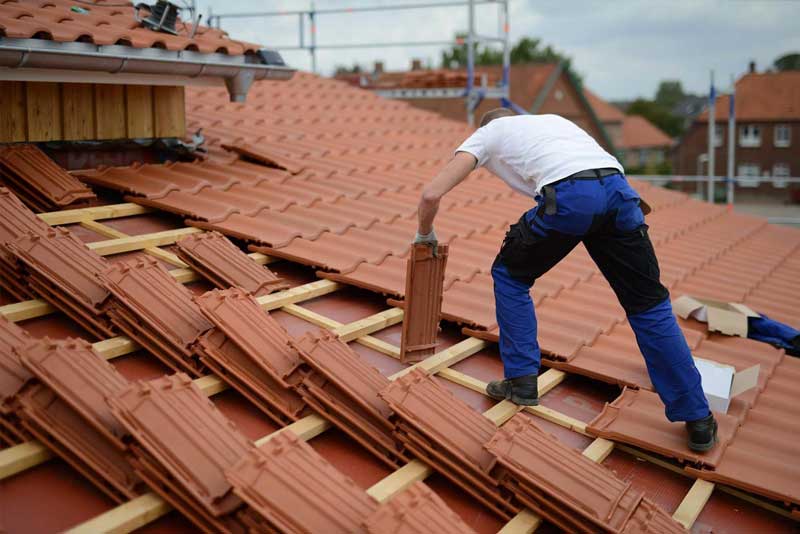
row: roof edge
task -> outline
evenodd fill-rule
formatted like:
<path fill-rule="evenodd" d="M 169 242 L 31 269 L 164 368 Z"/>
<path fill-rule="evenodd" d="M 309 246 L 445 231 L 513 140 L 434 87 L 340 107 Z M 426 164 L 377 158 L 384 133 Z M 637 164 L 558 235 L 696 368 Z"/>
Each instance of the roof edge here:
<path fill-rule="evenodd" d="M 49 41 L 37 39 L 0 38 L 0 67 L 38 69 L 60 69 L 98 72 L 181 76 L 192 78 L 224 78 L 232 102 L 243 102 L 253 81 L 266 79 L 277 80 L 289 80 L 297 70 L 286 66 L 278 53 L 264 48 L 256 55 L 231 56 L 224 54 L 210 54 L 191 51 L 172 51 L 154 48 L 141 49 L 120 45 L 95 45 L 90 43 Z"/>

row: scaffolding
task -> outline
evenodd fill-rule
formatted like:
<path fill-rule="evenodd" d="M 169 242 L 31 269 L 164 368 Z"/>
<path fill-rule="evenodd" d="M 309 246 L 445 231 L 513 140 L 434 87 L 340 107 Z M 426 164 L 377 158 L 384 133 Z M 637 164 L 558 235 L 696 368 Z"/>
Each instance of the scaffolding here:
<path fill-rule="evenodd" d="M 484 98 L 500 100 L 502 106 L 513 109 L 516 113 L 528 113 L 525 109 L 512 102 L 509 95 L 510 77 L 509 0 L 470 0 L 466 1 L 443 1 L 412 4 L 402 4 L 316 9 L 313 2 L 308 10 L 225 13 L 214 13 L 209 10 L 208 25 L 221 29 L 222 19 L 260 18 L 296 16 L 298 21 L 298 45 L 273 47 L 278 50 L 307 50 L 310 55 L 312 71 L 317 74 L 317 50 L 420 46 L 437 46 L 467 45 L 467 76 L 466 87 L 384 89 L 375 91 L 383 97 L 408 99 L 421 98 L 464 98 L 468 124 L 474 125 L 474 112 Z M 321 44 L 317 42 L 317 26 L 319 17 L 323 15 L 445 8 L 468 8 L 468 30 L 465 39 L 434 41 L 368 42 L 347 44 Z M 489 87 L 484 76 L 481 83 L 476 83 L 475 66 L 475 49 L 479 43 L 493 43 L 502 45 L 502 76 L 498 85 Z M 476 30 L 475 8 L 479 5 L 498 5 L 498 24 L 500 31 L 498 36 L 479 35 Z"/>

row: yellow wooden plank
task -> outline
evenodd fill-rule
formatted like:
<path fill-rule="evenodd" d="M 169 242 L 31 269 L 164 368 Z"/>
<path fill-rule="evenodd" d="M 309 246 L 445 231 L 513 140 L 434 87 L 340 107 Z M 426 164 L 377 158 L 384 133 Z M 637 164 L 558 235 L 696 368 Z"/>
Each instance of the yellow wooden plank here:
<path fill-rule="evenodd" d="M 247 255 L 252 258 L 255 262 L 261 265 L 265 265 L 276 261 L 276 258 L 262 254 L 263 253 L 254 252 Z"/>
<path fill-rule="evenodd" d="M 93 343 L 92 346 L 96 352 L 106 359 L 112 359 L 127 354 L 131 353 L 139 349 L 139 345 L 132 340 L 124 336 L 118 336 Z"/>
<path fill-rule="evenodd" d="M 690 529 L 713 493 L 715 487 L 714 483 L 699 479 L 697 479 L 692 486 L 674 513 L 672 517 L 686 528 Z"/>
<path fill-rule="evenodd" d="M 323 279 L 286 290 L 256 298 L 257 300 L 264 309 L 269 310 L 280 308 L 294 303 L 324 295 L 335 291 L 342 286 L 333 281 Z"/>
<path fill-rule="evenodd" d="M 194 382 L 202 392 L 208 396 L 212 396 L 227 389 L 228 389 L 228 384 L 215 375 L 208 375 L 195 379 Z"/>
<path fill-rule="evenodd" d="M 94 93 L 93 86 L 88 83 L 63 83 L 61 87 L 63 140 L 87 140 L 96 139 L 94 113 Z"/>
<path fill-rule="evenodd" d="M 615 445 L 614 442 L 603 438 L 597 438 L 581 453 L 588 458 L 598 463 L 602 463 L 613 450 Z"/>
<path fill-rule="evenodd" d="M 97 221 L 83 221 L 79 224 L 84 227 L 108 238 L 123 238 L 131 236 Z M 168 251 L 155 247 L 149 247 L 142 250 L 146 253 L 163 261 L 181 268 L 188 268 L 187 264 L 174 254 Z"/>
<path fill-rule="evenodd" d="M 347 342 L 365 335 L 398 323 L 402 321 L 404 312 L 399 308 L 391 308 L 387 310 L 341 327 L 336 329 L 336 333 L 343 341 Z"/>
<path fill-rule="evenodd" d="M 147 493 L 114 508 L 67 531 L 68 534 L 122 534 L 131 532 L 145 525 L 166 514 L 172 509 L 169 504 L 154 493 Z"/>
<path fill-rule="evenodd" d="M 448 380 L 468 388 L 479 393 L 485 393 L 487 382 L 475 378 L 450 368 L 446 368 L 439 371 L 438 375 Z M 549 369 L 538 377 L 538 395 L 542 396 L 554 388 L 564 379 L 565 373 L 554 369 Z"/>
<path fill-rule="evenodd" d="M 179 268 L 170 270 L 169 273 L 180 283 L 185 284 L 202 279 L 195 271 L 189 268 Z"/>
<path fill-rule="evenodd" d="M 397 494 L 403 491 L 416 482 L 423 480 L 432 474 L 432 469 L 418 460 L 413 460 L 381 480 L 366 490 L 368 494 L 379 502 L 383 502 L 387 501 Z"/>
<path fill-rule="evenodd" d="M 184 137 L 186 132 L 185 115 L 184 88 L 180 86 L 155 86 L 153 89 L 153 113 L 155 120 L 154 124 L 155 128 L 156 137 Z"/>
<path fill-rule="evenodd" d="M 155 138 L 154 116 L 152 87 L 145 85 L 127 85 L 125 88 L 127 135 L 131 138 Z"/>
<path fill-rule="evenodd" d="M 39 299 L 33 299 L 31 300 L 0 306 L 0 312 L 8 321 L 17 322 L 49 314 L 56 310 L 46 301 Z"/>
<path fill-rule="evenodd" d="M 525 509 L 515 516 L 498 531 L 498 534 L 532 534 L 542 523 L 542 519 L 533 512 L 527 509 Z"/>
<path fill-rule="evenodd" d="M 431 374 L 434 374 L 449 366 L 453 365 L 488 346 L 488 342 L 476 338 L 470 337 L 444 350 L 437 353 L 422 361 L 395 373 L 390 378 L 395 379 L 406 374 L 414 369 L 421 369 Z"/>
<path fill-rule="evenodd" d="M 513 403 L 513 402 L 505 400 L 498 403 L 482 414 L 498 426 L 502 425 L 522 409 L 522 407 Z"/>
<path fill-rule="evenodd" d="M 87 247 L 102 255 L 109 255 L 136 250 L 173 244 L 178 240 L 187 235 L 202 232 L 201 229 L 190 227 L 177 229 L 140 235 L 95 242 L 87 244 Z"/>
<path fill-rule="evenodd" d="M 360 344 L 371 349 L 391 357 L 398 359 L 400 358 L 400 347 L 397 346 L 372 336 L 363 336 L 355 340 L 355 341 Z"/>
<path fill-rule="evenodd" d="M 125 90 L 123 85 L 107 84 L 97 84 L 94 86 L 95 92 L 95 109 L 96 139 L 101 140 L 120 139 L 127 138 L 125 102 Z"/>
<path fill-rule="evenodd" d="M 46 141 L 62 139 L 62 129 L 61 118 L 62 112 L 61 105 L 60 88 L 58 83 L 44 82 L 26 82 L 27 137 L 29 141 Z"/>
<path fill-rule="evenodd" d="M 23 142 L 27 140 L 27 126 L 26 93 L 25 82 L 17 81 L 0 81 L 0 142 Z"/>
<path fill-rule="evenodd" d="M 24 443 L 6 448 L 0 451 L 0 479 L 4 479 L 29 468 L 44 462 L 54 455 L 44 445 L 37 441 L 29 441 Z"/>
<path fill-rule="evenodd" d="M 131 216 L 149 213 L 155 210 L 132 203 L 121 203 L 111 205 L 74 209 L 38 214 L 41 219 L 48 224 L 53 225 L 60 225 L 76 223 L 84 221 L 98 220 Z"/>

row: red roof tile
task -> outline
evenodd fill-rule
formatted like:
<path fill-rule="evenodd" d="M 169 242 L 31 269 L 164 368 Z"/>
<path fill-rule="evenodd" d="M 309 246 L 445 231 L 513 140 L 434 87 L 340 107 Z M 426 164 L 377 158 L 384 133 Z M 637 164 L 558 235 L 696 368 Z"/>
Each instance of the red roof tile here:
<path fill-rule="evenodd" d="M 377 508 L 377 503 L 350 479 L 340 472 L 290 431 L 280 433 L 259 448 L 253 448 L 234 466 L 225 472 L 236 493 L 267 521 L 272 529 L 289 533 L 324 532 L 334 534 L 347 534 L 364 532 L 363 524 Z"/>
<path fill-rule="evenodd" d="M 404 362 L 417 362 L 433 354 L 436 348 L 436 342 L 442 305 L 443 284 L 448 255 L 448 245 L 437 245 L 435 249 L 427 245 L 413 245 L 407 261 L 407 269 L 404 308 L 405 312 L 401 339 L 400 360 Z"/>
<path fill-rule="evenodd" d="M 147 382 L 138 382 L 109 400 L 114 415 L 134 437 L 142 452 L 137 453 L 137 470 L 152 480 L 158 472 L 167 474 L 186 499 L 194 502 L 208 515 L 215 518 L 228 514 L 241 505 L 241 500 L 232 493 L 231 486 L 224 476 L 224 471 L 234 466 L 247 452 L 252 445 L 197 387 L 187 375 L 179 373 Z M 162 494 L 164 486 L 150 483 L 152 489 Z M 189 518 L 200 521 L 193 513 Z"/>
<path fill-rule="evenodd" d="M 620 109 L 606 101 L 588 89 L 584 88 L 583 92 L 600 121 L 604 123 L 609 122 L 623 122 L 626 118 L 625 114 Z"/>
<path fill-rule="evenodd" d="M 21 441 L 26 437 L 14 414 L 16 396 L 27 382 L 32 378 L 32 374 L 24 367 L 14 349 L 28 343 L 30 338 L 26 331 L 3 317 L 0 317 L 0 441 L 10 445 Z"/>
<path fill-rule="evenodd" d="M 274 291 L 288 288 L 288 285 L 267 268 L 258 264 L 222 235 L 216 232 L 205 232 L 207 233 L 189 235 L 176 243 L 178 256 L 218 288 L 239 287 L 256 297 L 268 294 Z"/>
<path fill-rule="evenodd" d="M 6 2 L 0 6 L 0 28 L 8 38 L 40 38 L 63 42 L 88 41 L 98 45 L 125 45 L 137 48 L 165 48 L 169 50 L 194 50 L 205 53 L 219 53 L 238 55 L 257 51 L 260 46 L 230 39 L 224 31 L 200 26 L 193 38 L 188 37 L 192 34 L 192 25 L 179 20 L 176 25 L 177 35 L 153 31 L 140 26 L 134 17 L 135 11 L 133 3 L 107 3 L 103 1 L 81 3 L 84 12 L 72 10 L 74 3 L 67 0 L 24 0 L 20 2 Z"/>
<path fill-rule="evenodd" d="M 79 207 L 97 199 L 95 194 L 88 188 L 60 167 L 35 145 L 21 144 L 23 145 L 10 145 L 0 148 L 0 178 L 10 188 L 30 207 L 38 212 L 52 211 L 69 207 Z M 0 6 L 1 13 L 4 6 Z"/>
<path fill-rule="evenodd" d="M 308 404 L 320 414 L 349 435 L 390 466 L 397 467 L 407 460 L 400 450 L 391 434 L 393 426 L 389 419 L 392 413 L 388 404 L 378 395 L 390 382 L 374 368 L 366 363 L 351 349 L 330 332 L 321 332 L 309 333 L 290 343 L 310 369 L 304 377 L 299 391 Z"/>
<path fill-rule="evenodd" d="M 664 415 L 664 406 L 657 394 L 644 390 L 637 390 L 625 388 L 619 397 L 611 403 L 606 403 L 604 410 L 587 426 L 587 430 L 591 435 L 632 444 L 653 452 L 713 468 L 718 462 L 728 444 L 733 437 L 738 426 L 737 418 L 724 414 L 714 414 L 719 426 L 718 435 L 719 443 L 708 453 L 698 453 L 689 450 L 686 444 L 686 433 L 683 422 L 669 422 Z"/>
<path fill-rule="evenodd" d="M 622 131 L 621 142 L 617 147 L 626 150 L 631 150 L 649 148 L 669 148 L 673 142 L 671 138 L 645 118 L 640 116 L 633 115 L 629 116 L 625 116 L 622 122 Z"/>
<path fill-rule="evenodd" d="M 446 505 L 438 495 L 432 491 L 423 482 L 416 482 L 410 487 L 380 506 L 378 510 L 372 514 L 365 524 L 367 532 L 371 534 L 384 534 L 390 532 L 396 534 L 414 534 L 422 532 L 427 532 L 445 534 L 471 534 L 475 531 Z"/>

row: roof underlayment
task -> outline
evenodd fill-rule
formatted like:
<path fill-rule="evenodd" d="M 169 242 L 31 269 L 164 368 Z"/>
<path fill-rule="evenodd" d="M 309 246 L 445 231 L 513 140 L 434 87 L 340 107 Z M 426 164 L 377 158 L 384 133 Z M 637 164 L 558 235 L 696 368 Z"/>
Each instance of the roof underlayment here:
<path fill-rule="evenodd" d="M 405 508 L 441 517 L 454 511 L 475 532 L 497 532 L 504 524 L 633 532 L 677 530 L 671 515 L 702 532 L 788 531 L 800 502 L 797 431 L 800 409 L 793 398 L 800 362 L 765 344 L 708 333 L 701 323 L 679 320 L 695 355 L 744 368 L 761 363 L 759 386 L 737 398 L 724 421 L 721 447 L 710 455 L 689 454 L 683 448 L 683 427 L 666 423 L 621 307 L 582 246 L 533 287 L 547 370 L 539 379 L 543 406 L 522 411 L 507 403 L 494 404 L 481 393 L 484 383 L 501 375 L 489 268 L 506 229 L 531 203 L 481 169 L 444 199 L 436 225 L 441 244 L 449 245 L 441 315 L 448 320 L 435 353 L 409 373 L 399 361 L 403 311 L 385 304 L 385 295 L 402 299 L 419 190 L 469 132 L 469 127 L 335 81 L 299 73 L 291 82 L 256 82 L 246 104 L 230 103 L 224 90 L 187 89 L 188 129 L 203 128 L 210 154 L 208 161 L 100 169 L 73 173 L 109 200 L 108 189 L 132 203 L 36 216 L 2 194 L 0 274 L 23 301 L 28 291 L 45 300 L 2 306 L 0 313 L 34 337 L 79 337 L 92 341 L 32 344 L 11 322 L 2 328 L 1 362 L 27 409 L 4 411 L 0 435 L 15 444 L 0 452 L 0 523 L 9 532 L 51 532 L 81 525 L 86 533 L 122 524 L 148 531 L 245 528 L 264 520 L 288 530 L 323 524 L 378 533 L 388 518 L 409 517 L 407 525 L 425 524 Z M 800 232 L 690 199 L 686 195 L 636 182 L 635 187 L 654 209 L 647 219 L 666 284 L 674 297 L 685 294 L 743 303 L 798 328 Z M 93 376 L 104 376 L 111 402 L 104 406 L 98 393 L 71 396 L 77 382 L 49 380 L 51 369 L 90 358 Z M 205 229 L 225 234 L 251 254 L 234 258 L 236 269 L 219 265 L 233 245 L 217 236 L 192 237 Z M 134 471 L 97 476 L 102 449 L 125 455 L 118 465 Z M 99 435 L 91 451 L 67 431 L 67 416 Z M 275 274 L 254 273 L 244 260 L 266 264 Z M 77 239 L 89 244 L 84 255 L 58 253 L 75 249 Z M 426 487 L 406 488 L 421 479 L 443 502 L 428 497 Z M 197 272 L 166 248 L 181 240 L 179 253 Z M 71 234 L 50 231 L 41 221 L 65 227 Z M 655 464 L 636 461 L 631 454 L 650 457 Z M 249 289 L 217 289 L 235 282 Z M 129 492 L 143 492 L 129 505 Z M 315 512 L 297 516 L 303 505 Z"/>

